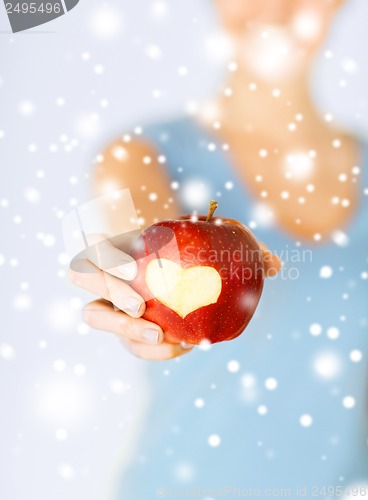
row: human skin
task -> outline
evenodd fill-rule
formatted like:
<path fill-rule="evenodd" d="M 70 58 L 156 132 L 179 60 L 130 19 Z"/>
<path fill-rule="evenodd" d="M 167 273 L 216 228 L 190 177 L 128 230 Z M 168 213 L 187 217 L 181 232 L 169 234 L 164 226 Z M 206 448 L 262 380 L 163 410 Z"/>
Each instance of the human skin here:
<path fill-rule="evenodd" d="M 355 140 L 346 133 L 325 121 L 315 106 L 309 92 L 309 77 L 314 57 L 329 29 L 330 24 L 342 2 L 341 0 L 257 0 L 214 0 L 221 24 L 232 42 L 234 63 L 222 90 L 210 101 L 212 113 L 209 119 L 204 105 L 197 118 L 202 125 L 228 144 L 234 167 L 255 200 L 267 201 L 278 227 L 296 238 L 312 244 L 322 244 L 330 233 L 346 224 L 355 212 L 358 187 L 357 183 L 341 182 L 341 176 L 348 175 L 352 166 L 359 164 L 359 151 Z M 161 360 L 183 355 L 191 350 L 191 346 L 167 344 L 160 327 L 141 318 L 146 304 L 121 278 L 128 280 L 133 278 L 136 271 L 135 262 L 123 267 L 84 275 L 71 271 L 70 276 L 73 282 L 103 298 L 87 304 L 83 312 L 84 320 L 92 327 L 116 334 L 128 350 L 140 358 Z M 146 226 L 163 219 L 174 218 L 179 215 L 179 208 L 164 169 L 157 159 L 160 153 L 149 143 L 137 138 L 128 142 L 116 139 L 103 151 L 103 160 L 94 169 L 92 177 L 92 190 L 94 197 L 129 186 L 140 217 Z M 284 72 L 268 70 L 268 66 L 258 67 L 246 50 L 261 33 L 268 30 L 271 34 L 271 45 L 281 37 L 287 36 L 295 49 Z M 314 151 L 312 172 L 309 177 L 298 179 L 288 178 L 283 165 L 284 159 L 298 151 Z M 280 260 L 262 244 L 266 276 L 275 275 L 280 268 Z M 117 160 L 112 152 L 119 146 L 125 148 L 127 163 Z M 119 217 L 111 222 L 111 232 L 118 231 Z M 155 204 L 147 198 L 152 191 L 158 194 Z M 273 48 L 260 48 L 267 63 L 267 51 Z M 142 159 L 148 155 L 152 162 L 147 166 Z M 343 203 L 333 203 L 332 199 L 347 200 Z M 267 156 L 260 156 L 261 150 L 267 151 Z M 121 310 L 115 311 L 113 305 Z"/>

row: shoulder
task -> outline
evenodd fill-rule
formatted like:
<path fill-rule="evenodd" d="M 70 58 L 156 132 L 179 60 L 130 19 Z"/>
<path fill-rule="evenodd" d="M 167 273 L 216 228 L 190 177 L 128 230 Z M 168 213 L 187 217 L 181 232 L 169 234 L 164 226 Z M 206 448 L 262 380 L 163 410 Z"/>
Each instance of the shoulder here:
<path fill-rule="evenodd" d="M 117 137 L 114 138 L 104 146 L 99 156 L 99 163 L 103 164 L 109 162 L 119 161 L 123 167 L 124 162 L 129 163 L 134 162 L 136 166 L 154 163 L 159 163 L 163 164 L 165 162 L 164 153 L 179 139 L 181 143 L 187 136 L 188 132 L 190 119 L 184 116 L 181 116 L 170 119 L 146 123 L 143 127 L 133 127 Z"/>
<path fill-rule="evenodd" d="M 147 123 L 140 127 L 134 127 L 111 140 L 99 152 L 94 170 L 94 176 L 99 185 L 101 177 L 118 177 L 128 184 L 133 185 L 141 184 L 145 179 L 154 182 L 153 177 L 155 177 L 155 185 L 165 184 L 176 178 L 179 166 L 185 165 L 186 171 L 190 174 L 193 158 L 198 160 L 200 151 L 197 147 L 202 132 L 191 117 L 183 115 L 174 117 L 170 119 Z M 196 160 L 196 164 L 201 163 Z"/>
<path fill-rule="evenodd" d="M 177 135 L 184 127 L 185 119 L 179 118 L 173 120 L 150 123 L 138 128 L 134 128 L 114 138 L 100 150 L 91 177 L 91 186 L 94 196 L 100 196 L 111 190 L 117 190 L 128 187 L 131 192 L 137 208 L 143 213 L 146 220 L 150 220 L 151 213 L 156 218 L 163 218 L 173 215 L 177 211 L 175 199 L 175 193 L 171 187 L 171 178 L 172 168 L 167 157 L 167 143 L 171 134 Z"/>

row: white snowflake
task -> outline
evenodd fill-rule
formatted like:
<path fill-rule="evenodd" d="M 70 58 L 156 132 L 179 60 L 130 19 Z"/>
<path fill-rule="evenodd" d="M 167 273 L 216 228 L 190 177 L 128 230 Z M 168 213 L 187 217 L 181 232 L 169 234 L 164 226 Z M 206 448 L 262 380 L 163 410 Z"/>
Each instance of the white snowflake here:
<path fill-rule="evenodd" d="M 350 396 L 345 396 L 347 397 L 344 397 L 342 402 L 343 406 L 347 409 L 351 409 L 355 407 L 356 402 L 354 397 Z"/>
<path fill-rule="evenodd" d="M 74 366 L 73 370 L 76 376 L 81 376 L 85 375 L 87 370 L 85 366 L 83 364 L 79 363 Z"/>
<path fill-rule="evenodd" d="M 9 361 L 15 358 L 16 354 L 15 349 L 9 344 L 7 344 L 3 343 L 5 344 L 0 344 L 0 356 L 4 359 L 8 361 Z"/>
<path fill-rule="evenodd" d="M 55 431 L 55 438 L 56 440 L 61 442 L 65 441 L 68 437 L 68 432 L 67 430 L 63 428 L 60 428 Z"/>
<path fill-rule="evenodd" d="M 208 440 L 208 444 L 212 447 L 217 447 L 221 444 L 221 440 L 220 436 L 216 434 L 213 434 L 209 436 Z"/>
<path fill-rule="evenodd" d="M 194 402 L 195 407 L 200 409 L 204 407 L 205 403 L 205 401 L 201 398 L 196 398 Z"/>
<path fill-rule="evenodd" d="M 308 414 L 305 414 L 301 416 L 299 420 L 301 426 L 304 427 L 309 427 L 311 426 L 313 422 L 313 418 Z"/>
<path fill-rule="evenodd" d="M 61 372 L 65 371 L 66 367 L 66 363 L 65 360 L 61 359 L 54 360 L 53 367 L 56 372 Z"/>
<path fill-rule="evenodd" d="M 310 325 L 309 332 L 314 336 L 318 336 L 322 333 L 322 329 L 321 325 L 317 323 L 314 323 Z"/>
<path fill-rule="evenodd" d="M 209 200 L 211 199 L 210 194 L 210 188 L 207 182 L 199 179 L 189 179 L 183 183 L 180 195 L 183 201 L 192 209 L 197 210 L 202 209 L 207 206 Z"/>
<path fill-rule="evenodd" d="M 234 373 L 238 372 L 240 368 L 240 364 L 239 362 L 235 360 L 228 361 L 227 368 L 230 373 Z"/>
<path fill-rule="evenodd" d="M 14 297 L 13 304 L 14 309 L 18 311 L 22 311 L 22 312 L 30 310 L 32 306 L 32 301 L 30 296 L 26 294 L 19 294 Z"/>
<path fill-rule="evenodd" d="M 357 363 L 361 361 L 363 357 L 363 355 L 361 351 L 357 349 L 355 349 L 350 352 L 350 360 L 355 363 Z"/>
<path fill-rule="evenodd" d="M 92 10 L 89 21 L 89 26 L 94 36 L 101 40 L 112 40 L 117 38 L 123 32 L 123 19 L 120 10 L 113 8 L 109 5 L 101 5 Z"/>
<path fill-rule="evenodd" d="M 268 413 L 268 409 L 267 406 L 263 405 L 259 405 L 261 406 L 258 406 L 257 411 L 259 415 L 263 416 L 267 414 Z"/>
<path fill-rule="evenodd" d="M 314 360 L 313 365 L 314 370 L 316 374 L 322 378 L 328 379 L 335 378 L 341 371 L 342 366 L 340 357 L 336 353 L 332 352 L 325 352 L 317 355 Z"/>
<path fill-rule="evenodd" d="M 333 273 L 333 269 L 329 266 L 325 265 L 320 268 L 320 270 L 319 274 L 320 278 L 328 279 L 328 278 L 332 277 Z"/>
<path fill-rule="evenodd" d="M 278 382 L 275 378 L 271 377 L 266 379 L 265 384 L 266 389 L 271 391 L 275 390 L 278 386 Z"/>
<path fill-rule="evenodd" d="M 327 334 L 328 338 L 332 339 L 330 340 L 335 340 L 340 336 L 340 332 L 338 328 L 336 327 L 330 327 L 329 329 L 328 327 Z"/>
<path fill-rule="evenodd" d="M 159 46 L 158 46 L 154 44 L 148 44 L 145 49 L 145 52 L 148 57 L 153 60 L 156 60 L 161 59 L 162 55 L 162 51 Z"/>
<path fill-rule="evenodd" d="M 61 464 L 58 468 L 58 473 L 62 479 L 69 481 L 75 478 L 75 471 L 73 467 L 68 464 Z"/>
<path fill-rule="evenodd" d="M 19 103 L 18 109 L 20 114 L 27 117 L 33 115 L 35 111 L 35 105 L 32 101 L 28 100 L 24 100 Z"/>

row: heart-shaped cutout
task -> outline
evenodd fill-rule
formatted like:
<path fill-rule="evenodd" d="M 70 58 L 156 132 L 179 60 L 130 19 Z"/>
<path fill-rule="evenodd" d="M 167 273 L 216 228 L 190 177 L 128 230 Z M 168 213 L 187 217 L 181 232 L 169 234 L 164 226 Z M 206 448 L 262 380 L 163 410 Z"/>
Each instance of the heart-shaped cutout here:
<path fill-rule="evenodd" d="M 190 313 L 202 307 L 216 303 L 221 292 L 222 286 L 222 281 L 218 272 L 215 268 L 207 266 L 196 266 L 185 269 L 174 262 L 167 259 L 162 258 L 151 260 L 146 269 L 145 278 L 147 286 L 154 297 L 163 304 L 171 309 L 184 319 Z"/>

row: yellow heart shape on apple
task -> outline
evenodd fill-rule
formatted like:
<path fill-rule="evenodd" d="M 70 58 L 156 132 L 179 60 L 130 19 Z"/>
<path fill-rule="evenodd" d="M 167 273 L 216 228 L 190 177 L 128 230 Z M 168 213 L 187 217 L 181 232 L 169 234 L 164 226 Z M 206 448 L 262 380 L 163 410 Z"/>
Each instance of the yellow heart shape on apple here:
<path fill-rule="evenodd" d="M 171 309 L 184 319 L 190 313 L 202 307 L 216 303 L 221 292 L 222 286 L 222 281 L 218 272 L 215 268 L 207 266 L 196 266 L 185 269 L 174 262 L 167 259 L 152 259 L 147 266 L 145 274 L 145 280 L 148 288 L 154 297 L 163 304 Z"/>

